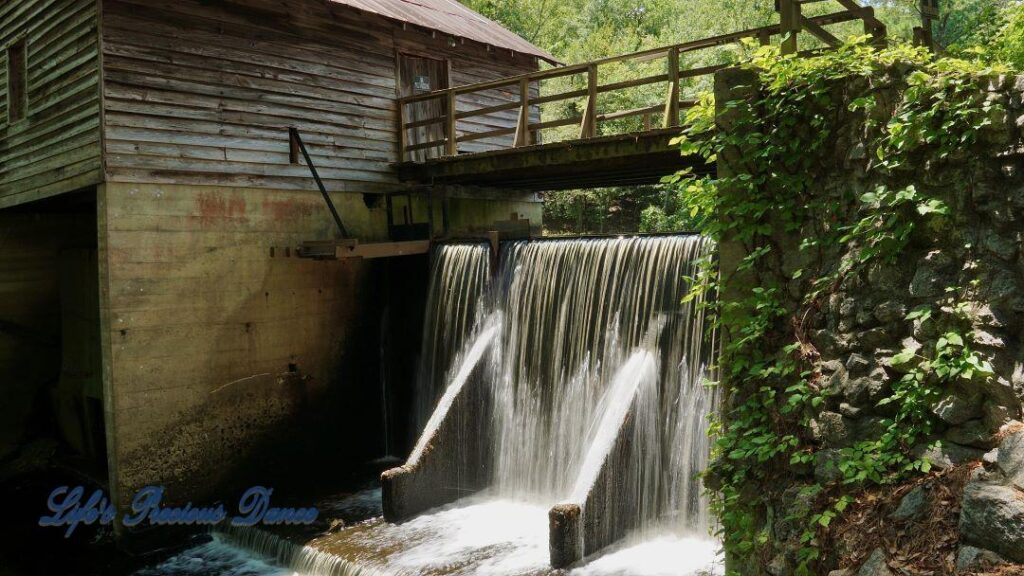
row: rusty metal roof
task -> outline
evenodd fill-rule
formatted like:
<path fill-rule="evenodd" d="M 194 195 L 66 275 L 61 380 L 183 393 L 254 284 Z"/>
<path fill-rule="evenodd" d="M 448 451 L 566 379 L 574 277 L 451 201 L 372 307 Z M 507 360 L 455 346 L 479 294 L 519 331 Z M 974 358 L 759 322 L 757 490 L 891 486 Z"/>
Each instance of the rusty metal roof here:
<path fill-rule="evenodd" d="M 331 0 L 331 1 L 396 20 L 479 42 L 497 47 L 535 56 L 555 64 L 559 63 L 555 57 L 493 21 L 479 14 L 455 0 Z"/>

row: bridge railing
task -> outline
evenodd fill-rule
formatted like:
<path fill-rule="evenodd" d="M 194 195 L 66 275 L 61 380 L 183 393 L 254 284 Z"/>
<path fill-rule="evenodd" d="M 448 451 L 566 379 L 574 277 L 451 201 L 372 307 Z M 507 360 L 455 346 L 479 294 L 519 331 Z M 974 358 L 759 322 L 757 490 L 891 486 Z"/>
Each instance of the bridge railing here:
<path fill-rule="evenodd" d="M 618 130 L 601 129 L 603 135 L 679 127 L 681 112 L 697 103 L 682 96 L 683 84 L 711 75 L 730 64 L 682 65 L 685 58 L 694 53 L 752 38 L 764 45 L 771 43 L 773 37 L 782 35 L 781 48 L 783 53 L 797 53 L 798 34 L 804 30 L 827 46 L 837 46 L 840 41 L 825 28 L 831 25 L 860 20 L 866 32 L 884 42 L 885 26 L 875 16 L 872 7 L 861 6 L 854 0 L 777 0 L 780 23 L 713 37 L 514 76 L 492 81 L 460 86 L 404 97 L 398 100 L 399 161 L 416 160 L 490 148 L 524 147 L 540 143 L 543 132 L 561 128 L 563 139 L 585 139 L 597 137 L 600 124 L 631 119 L 633 123 L 619 122 Z M 655 104 L 632 108 L 621 107 L 629 98 L 607 98 L 613 102 L 603 111 L 598 109 L 599 98 L 637 88 L 661 84 L 665 99 Z M 802 6 L 823 1 L 839 2 L 843 10 L 828 14 L 810 17 L 802 15 Z M 542 106 L 561 106 L 559 117 L 545 118 L 539 113 Z M 483 117 L 504 115 L 504 122 L 486 122 Z M 541 91 L 541 85 L 556 85 L 556 92 L 547 94 Z M 419 106 L 416 114 L 410 114 L 410 107 L 431 102 L 431 106 Z M 473 124 L 471 130 L 459 130 L 465 125 Z M 607 74 L 617 66 L 618 75 Z M 622 72 L 623 65 L 629 67 L 624 78 Z"/>

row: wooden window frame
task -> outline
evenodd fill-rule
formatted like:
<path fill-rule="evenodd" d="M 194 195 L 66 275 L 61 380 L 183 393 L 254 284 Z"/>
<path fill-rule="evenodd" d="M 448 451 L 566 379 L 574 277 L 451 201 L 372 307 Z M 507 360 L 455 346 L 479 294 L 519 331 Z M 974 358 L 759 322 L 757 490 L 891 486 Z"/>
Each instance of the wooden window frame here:
<path fill-rule="evenodd" d="M 410 57 L 427 59 L 442 62 L 445 76 L 445 88 L 450 88 L 452 85 L 452 59 L 448 57 L 410 49 L 400 48 L 395 50 L 396 94 L 397 99 L 402 97 L 402 69 L 401 64 L 403 56 Z M 432 88 L 432 91 L 437 89 Z"/>
<path fill-rule="evenodd" d="M 395 76 L 396 81 L 395 88 L 396 104 L 403 97 L 402 90 L 403 83 L 402 62 L 403 57 L 427 59 L 440 62 L 444 77 L 444 88 L 436 88 L 432 87 L 431 91 L 452 88 L 452 58 L 447 55 L 439 55 L 405 47 L 398 47 L 394 50 Z M 402 150 L 405 134 L 399 134 L 399 150 Z M 404 111 L 398 111 L 399 124 L 405 116 Z M 396 126 L 399 132 L 403 131 L 402 126 Z M 442 105 L 447 107 L 447 101 Z M 405 159 L 400 157 L 400 161 Z"/>
<path fill-rule="evenodd" d="M 28 39 L 26 34 L 15 38 L 3 47 L 6 63 L 6 72 L 7 76 L 5 89 L 7 94 L 7 121 L 9 125 L 25 121 L 29 114 L 28 87 Z M 16 63 L 12 57 L 20 46 L 20 57 Z M 20 77 L 21 83 L 20 88 L 15 86 L 15 80 Z M 16 74 L 16 65 L 20 67 Z"/>

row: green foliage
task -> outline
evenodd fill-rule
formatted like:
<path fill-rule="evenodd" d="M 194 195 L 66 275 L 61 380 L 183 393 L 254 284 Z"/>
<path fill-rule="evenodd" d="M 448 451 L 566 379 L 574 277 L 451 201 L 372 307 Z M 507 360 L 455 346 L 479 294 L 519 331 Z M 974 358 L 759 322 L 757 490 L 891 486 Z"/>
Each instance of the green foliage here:
<path fill-rule="evenodd" d="M 1005 63 L 1017 70 L 1024 70 L 1024 4 L 1017 3 L 1007 7 L 1003 15 L 1004 24 L 995 37 L 991 48 L 993 55 L 997 60 Z"/>
<path fill-rule="evenodd" d="M 545 193 L 545 228 L 548 233 L 631 233 L 643 228 L 644 210 L 654 205 L 667 206 L 674 212 L 675 208 L 668 196 L 671 192 L 655 186 L 637 186 L 626 189 L 618 188 L 608 188 L 573 191 L 558 191 Z M 652 228 L 644 231 L 658 232 L 663 230 Z M 686 223 L 680 223 L 679 229 L 686 229 Z"/>
<path fill-rule="evenodd" d="M 878 50 L 859 38 L 837 50 L 812 58 L 781 57 L 773 48 L 757 48 L 744 66 L 758 75 L 759 84 L 718 107 L 708 98 L 690 112 L 689 126 L 677 141 L 683 154 L 697 154 L 709 161 L 728 159 L 729 174 L 697 178 L 687 170 L 665 180 L 676 189 L 683 214 L 699 222 L 717 240 L 741 246 L 746 256 L 738 263 L 733 288 L 716 276 L 708 260 L 694 291 L 714 291 L 722 295 L 713 306 L 717 325 L 727 335 L 719 372 L 728 384 L 729 408 L 723 419 L 712 424 L 716 456 L 708 477 L 725 547 L 734 557 L 755 562 L 768 546 L 766 519 L 777 495 L 763 487 L 784 486 L 793 466 L 808 466 L 816 460 L 811 424 L 829 394 L 821 388 L 813 344 L 805 337 L 807 325 L 821 305 L 848 277 L 899 257 L 920 227 L 949 217 L 949 206 L 912 185 L 899 184 L 907 167 L 948 162 L 975 143 L 996 112 L 980 94 L 982 82 L 997 69 L 952 58 L 935 60 L 924 50 L 904 45 Z M 800 496 L 816 503 L 804 512 L 792 511 L 788 517 L 805 525 L 798 574 L 814 573 L 819 535 L 851 504 L 850 490 L 873 484 L 887 484 L 930 469 L 929 462 L 911 457 L 910 449 L 932 433 L 931 406 L 946 385 L 958 379 L 988 377 L 992 369 L 970 348 L 970 339 L 954 315 L 943 319 L 950 329 L 931 351 L 905 350 L 889 360 L 904 373 L 881 403 L 892 416 L 882 421 L 877 436 L 839 451 L 839 479 L 833 486 L 810 484 Z M 879 185 L 853 201 L 822 194 L 817 182 L 834 167 L 837 132 L 851 114 L 863 121 L 868 173 Z M 909 71 L 893 114 L 881 109 L 871 84 L 896 70 Z M 782 236 L 798 242 L 806 265 L 799 269 L 788 268 L 774 243 Z M 916 308 L 906 320 L 934 320 L 959 307 L 952 301 L 942 309 Z M 803 296 L 793 298 L 793 281 Z M 712 131 L 716 120 L 727 128 Z"/>

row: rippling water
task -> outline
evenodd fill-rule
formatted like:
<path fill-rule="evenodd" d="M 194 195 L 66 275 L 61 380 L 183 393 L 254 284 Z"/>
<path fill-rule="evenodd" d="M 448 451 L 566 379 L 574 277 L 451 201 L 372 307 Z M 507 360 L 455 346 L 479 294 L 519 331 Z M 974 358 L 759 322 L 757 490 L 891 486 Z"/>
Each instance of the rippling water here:
<path fill-rule="evenodd" d="M 133 576 L 290 576 L 294 574 L 291 570 L 272 564 L 269 560 L 261 558 L 257 555 L 227 543 L 223 537 L 215 534 L 212 541 L 186 550 L 154 566 L 137 571 Z"/>
<path fill-rule="evenodd" d="M 376 518 L 352 526 L 349 530 L 310 543 L 311 547 L 333 550 L 342 555 L 349 554 L 353 564 L 361 568 L 346 573 L 409 575 L 482 576 L 531 576 L 552 575 L 583 576 L 719 576 L 724 573 L 717 553 L 718 545 L 713 540 L 668 533 L 655 535 L 645 532 L 591 558 L 569 571 L 552 571 L 548 565 L 547 507 L 481 495 L 431 512 L 399 525 L 387 524 Z M 157 565 L 137 572 L 134 576 L 329 576 L 337 571 L 297 571 L 272 560 L 279 552 L 272 540 L 260 540 L 269 546 L 263 551 L 250 551 L 237 546 L 231 537 L 215 533 L 211 542 L 188 549 Z M 338 504 L 343 507 L 355 504 L 372 508 L 380 492 L 366 491 Z M 346 553 L 336 551 L 335 544 L 341 544 Z"/>

